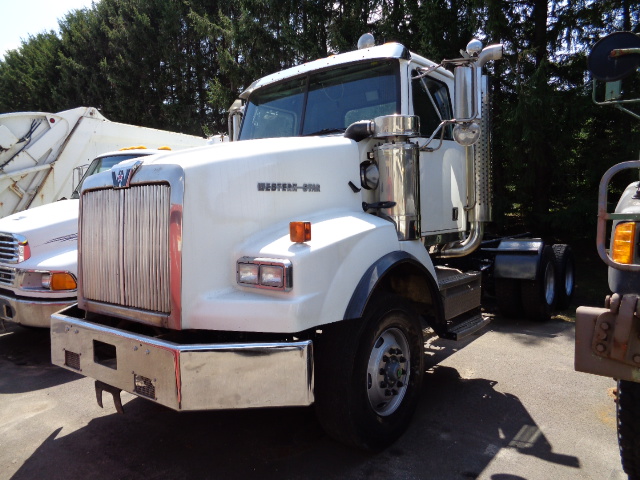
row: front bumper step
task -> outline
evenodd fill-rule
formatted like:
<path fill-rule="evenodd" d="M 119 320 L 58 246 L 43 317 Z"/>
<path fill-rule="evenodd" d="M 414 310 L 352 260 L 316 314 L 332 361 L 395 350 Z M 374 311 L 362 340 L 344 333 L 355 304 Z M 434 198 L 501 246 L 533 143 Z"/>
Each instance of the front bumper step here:
<path fill-rule="evenodd" d="M 122 390 L 177 410 L 205 410 L 292 406 L 307 406 L 313 403 L 313 345 L 311 341 L 236 344 L 228 343 L 204 344 L 180 344 L 118 329 L 82 319 L 84 312 L 73 305 L 53 315 L 51 321 L 52 363 L 102 382 L 101 390 L 109 391 Z"/>

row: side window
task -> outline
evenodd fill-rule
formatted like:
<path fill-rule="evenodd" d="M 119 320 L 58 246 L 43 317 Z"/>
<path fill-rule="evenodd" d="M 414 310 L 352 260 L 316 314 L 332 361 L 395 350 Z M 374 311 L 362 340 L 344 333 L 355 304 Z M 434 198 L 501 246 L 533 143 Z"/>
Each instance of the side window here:
<path fill-rule="evenodd" d="M 445 84 L 427 76 L 425 77 L 412 80 L 412 85 L 414 114 L 420 117 L 421 137 L 430 137 L 443 119 L 452 119 L 452 110 L 448 90 Z M 452 125 L 445 126 L 444 137 L 445 140 L 452 140 Z M 416 76 L 420 73 L 415 69 L 411 76 Z"/>

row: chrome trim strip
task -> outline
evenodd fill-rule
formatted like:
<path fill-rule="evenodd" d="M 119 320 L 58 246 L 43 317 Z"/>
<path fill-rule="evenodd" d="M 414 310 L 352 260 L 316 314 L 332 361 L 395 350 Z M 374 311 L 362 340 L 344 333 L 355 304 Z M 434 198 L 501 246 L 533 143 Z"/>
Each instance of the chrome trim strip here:
<path fill-rule="evenodd" d="M 126 319 L 154 326 L 169 328 L 170 320 L 169 315 L 138 309 L 127 306 L 116 305 L 85 299 L 82 304 L 86 306 L 79 308 L 95 313 Z M 79 307 L 80 302 L 78 301 Z"/>
<path fill-rule="evenodd" d="M 65 351 L 79 356 L 82 374 L 136 395 L 134 380 L 136 375 L 147 377 L 155 391 L 156 398 L 151 400 L 176 410 L 203 410 L 253 408 L 283 406 L 307 406 L 314 402 L 313 341 L 212 344 L 181 344 L 124 331 L 77 318 L 82 312 L 73 306 L 52 315 L 51 323 L 52 363 L 67 369 L 72 369 L 65 365 Z M 95 347 L 106 345 L 113 354 L 105 363 Z"/>

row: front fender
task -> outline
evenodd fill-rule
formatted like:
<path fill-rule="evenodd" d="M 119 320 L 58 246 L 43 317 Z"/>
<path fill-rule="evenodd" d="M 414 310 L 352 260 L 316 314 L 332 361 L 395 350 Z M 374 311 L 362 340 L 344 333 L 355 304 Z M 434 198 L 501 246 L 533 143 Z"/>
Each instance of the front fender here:
<path fill-rule="evenodd" d="M 189 328 L 198 328 L 233 331 L 295 333 L 343 319 L 354 292 L 368 269 L 375 260 L 400 249 L 394 225 L 387 221 L 363 212 L 344 210 L 335 210 L 322 213 L 307 219 L 312 222 L 312 240 L 305 243 L 292 243 L 289 238 L 288 223 L 275 226 L 268 231 L 252 236 L 235 250 L 230 260 L 229 271 L 235 271 L 235 262 L 242 257 L 255 257 L 290 260 L 294 276 L 292 288 L 289 292 L 275 292 L 241 286 L 231 277 L 232 287 L 221 291 L 207 292 L 199 297 L 188 319 Z"/>

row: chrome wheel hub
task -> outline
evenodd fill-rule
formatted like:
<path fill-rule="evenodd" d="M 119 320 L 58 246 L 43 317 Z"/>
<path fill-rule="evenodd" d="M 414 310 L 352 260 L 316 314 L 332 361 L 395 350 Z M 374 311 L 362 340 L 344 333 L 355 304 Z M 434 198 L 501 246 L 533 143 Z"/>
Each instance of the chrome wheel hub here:
<path fill-rule="evenodd" d="M 410 373 L 410 353 L 409 346 L 406 336 L 400 329 L 391 328 L 384 331 L 376 340 L 370 355 L 367 370 L 367 394 L 371 406 L 376 413 L 381 416 L 387 416 L 393 414 L 401 404 L 407 389 Z"/>

